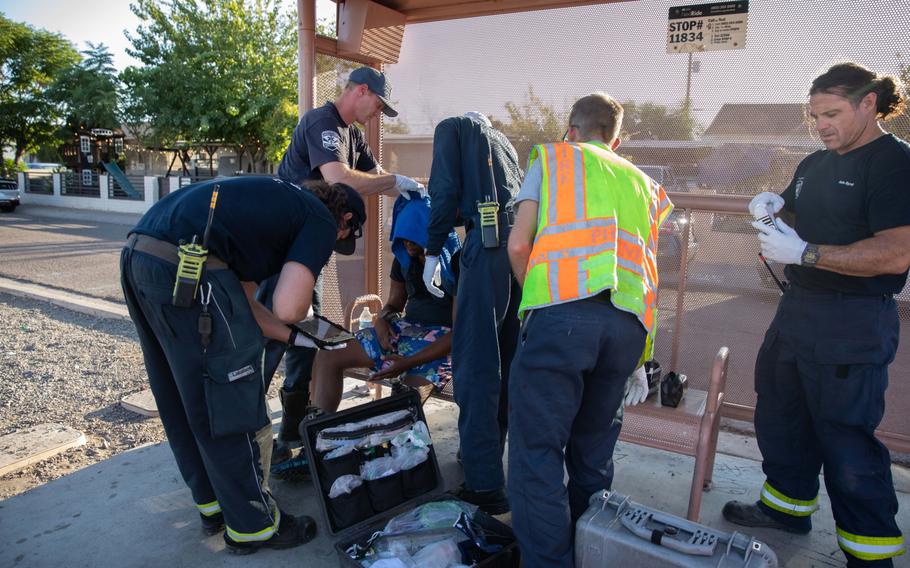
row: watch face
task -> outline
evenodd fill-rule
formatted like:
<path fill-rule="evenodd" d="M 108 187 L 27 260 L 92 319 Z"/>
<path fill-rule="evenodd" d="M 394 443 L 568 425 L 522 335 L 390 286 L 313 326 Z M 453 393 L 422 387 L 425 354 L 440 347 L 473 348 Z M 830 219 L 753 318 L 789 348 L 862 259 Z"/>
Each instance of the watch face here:
<path fill-rule="evenodd" d="M 819 253 L 817 247 L 811 246 L 807 246 L 802 256 L 802 260 L 803 264 L 814 265 L 818 262 L 819 258 Z"/>

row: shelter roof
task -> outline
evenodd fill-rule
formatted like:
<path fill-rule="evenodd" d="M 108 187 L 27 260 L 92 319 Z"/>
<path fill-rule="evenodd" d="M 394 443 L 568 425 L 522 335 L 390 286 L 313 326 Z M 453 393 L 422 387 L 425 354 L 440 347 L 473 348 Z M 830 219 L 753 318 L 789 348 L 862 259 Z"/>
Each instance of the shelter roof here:
<path fill-rule="evenodd" d="M 742 138 L 760 136 L 795 136 L 810 138 L 804 112 L 804 105 L 799 103 L 780 103 L 758 104 L 726 103 L 722 107 L 704 134 L 704 138 L 722 137 L 727 138 L 733 137 Z"/>

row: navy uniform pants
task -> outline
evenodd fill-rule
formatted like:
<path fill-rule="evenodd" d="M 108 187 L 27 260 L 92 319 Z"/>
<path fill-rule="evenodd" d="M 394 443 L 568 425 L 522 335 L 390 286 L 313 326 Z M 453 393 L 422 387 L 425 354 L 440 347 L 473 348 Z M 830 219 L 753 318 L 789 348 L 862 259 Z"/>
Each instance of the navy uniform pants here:
<path fill-rule="evenodd" d="M 461 254 L 452 353 L 455 400 L 459 407 L 458 425 L 465 486 L 472 491 L 501 490 L 505 484 L 502 457 L 508 418 L 508 391 L 509 369 L 518 335 L 517 309 L 520 298 L 520 289 L 512 274 L 505 245 L 490 249 L 483 248 L 478 230 L 469 230 Z M 502 237 L 502 242 L 508 239 L 508 230 L 504 229 Z"/>
<path fill-rule="evenodd" d="M 227 534 L 236 541 L 267 540 L 277 529 L 280 514 L 270 495 L 262 489 L 262 470 L 255 432 L 268 423 L 262 368 L 263 339 L 240 283 L 230 270 L 206 271 L 200 288 L 204 291 L 212 289 L 210 308 L 213 332 L 210 345 L 204 354 L 197 326 L 201 309 L 198 301 L 190 308 L 179 308 L 170 304 L 177 266 L 167 261 L 128 247 L 121 254 L 121 282 L 129 313 L 136 327 L 150 384 L 167 437 L 182 476 L 201 514 L 209 516 L 223 511 Z"/>
<path fill-rule="evenodd" d="M 531 310 L 525 318 L 511 372 L 509 398 L 509 499 L 512 511 L 512 523 L 521 551 L 524 568 L 574 567 L 574 524 L 586 509 L 590 495 L 611 487 L 613 475 L 613 450 L 619 435 L 622 419 L 621 406 L 627 379 L 634 371 L 645 344 L 645 329 L 633 314 L 614 308 L 605 293 L 597 297 Z M 569 476 L 568 488 L 564 483 L 564 466 Z"/>
<path fill-rule="evenodd" d="M 851 566 L 892 565 L 890 558 L 903 550 L 903 539 L 894 519 L 898 506 L 891 476 L 889 451 L 873 435 L 884 414 L 884 397 L 888 381 L 887 368 L 897 350 L 899 323 L 895 301 L 889 296 L 860 296 L 811 291 L 794 285 L 785 293 L 758 354 L 755 370 L 756 407 L 755 424 L 766 480 L 758 503 L 767 513 L 785 523 L 805 529 L 811 528 L 811 515 L 818 507 L 819 473 L 824 465 L 824 477 L 836 522 L 838 542 Z"/>

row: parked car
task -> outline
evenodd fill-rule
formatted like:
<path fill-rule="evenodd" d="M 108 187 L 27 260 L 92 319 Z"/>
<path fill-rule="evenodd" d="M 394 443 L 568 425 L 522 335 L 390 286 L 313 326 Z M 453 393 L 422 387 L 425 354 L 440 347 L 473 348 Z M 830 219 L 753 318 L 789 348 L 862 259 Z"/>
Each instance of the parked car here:
<path fill-rule="evenodd" d="M 661 227 L 657 255 L 658 270 L 662 272 L 671 272 L 679 269 L 683 238 L 683 232 L 688 221 L 684 211 L 674 211 Z M 667 192 L 679 192 L 688 191 L 686 185 L 679 182 L 671 166 L 657 165 L 638 165 L 637 167 L 644 173 L 662 185 Z M 688 260 L 691 261 L 695 256 L 698 250 L 698 242 L 694 227 L 689 231 Z"/>
<path fill-rule="evenodd" d="M 683 192 L 688 190 L 685 184 L 681 183 L 677 178 L 671 166 L 653 165 L 639 165 L 638 168 L 644 173 L 662 185 L 667 192 Z"/>
<path fill-rule="evenodd" d="M 0 180 L 0 210 L 7 212 L 13 212 L 20 203 L 20 195 L 17 183 L 11 180 Z"/>
<path fill-rule="evenodd" d="M 688 220 L 684 211 L 678 211 L 674 210 L 661 227 L 658 241 L 657 264 L 659 272 L 674 272 L 679 270 L 684 233 Z M 689 237 L 687 258 L 690 263 L 697 254 L 699 246 L 697 236 L 693 225 L 689 230 Z"/>

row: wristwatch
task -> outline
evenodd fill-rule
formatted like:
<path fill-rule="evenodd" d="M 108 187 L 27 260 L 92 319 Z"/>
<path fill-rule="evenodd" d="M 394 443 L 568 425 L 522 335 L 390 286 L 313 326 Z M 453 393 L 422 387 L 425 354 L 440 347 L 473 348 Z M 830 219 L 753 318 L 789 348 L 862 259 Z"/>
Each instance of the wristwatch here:
<path fill-rule="evenodd" d="M 818 245 L 812 244 L 807 244 L 801 256 L 801 265 L 813 267 L 819 262 L 820 254 Z"/>

